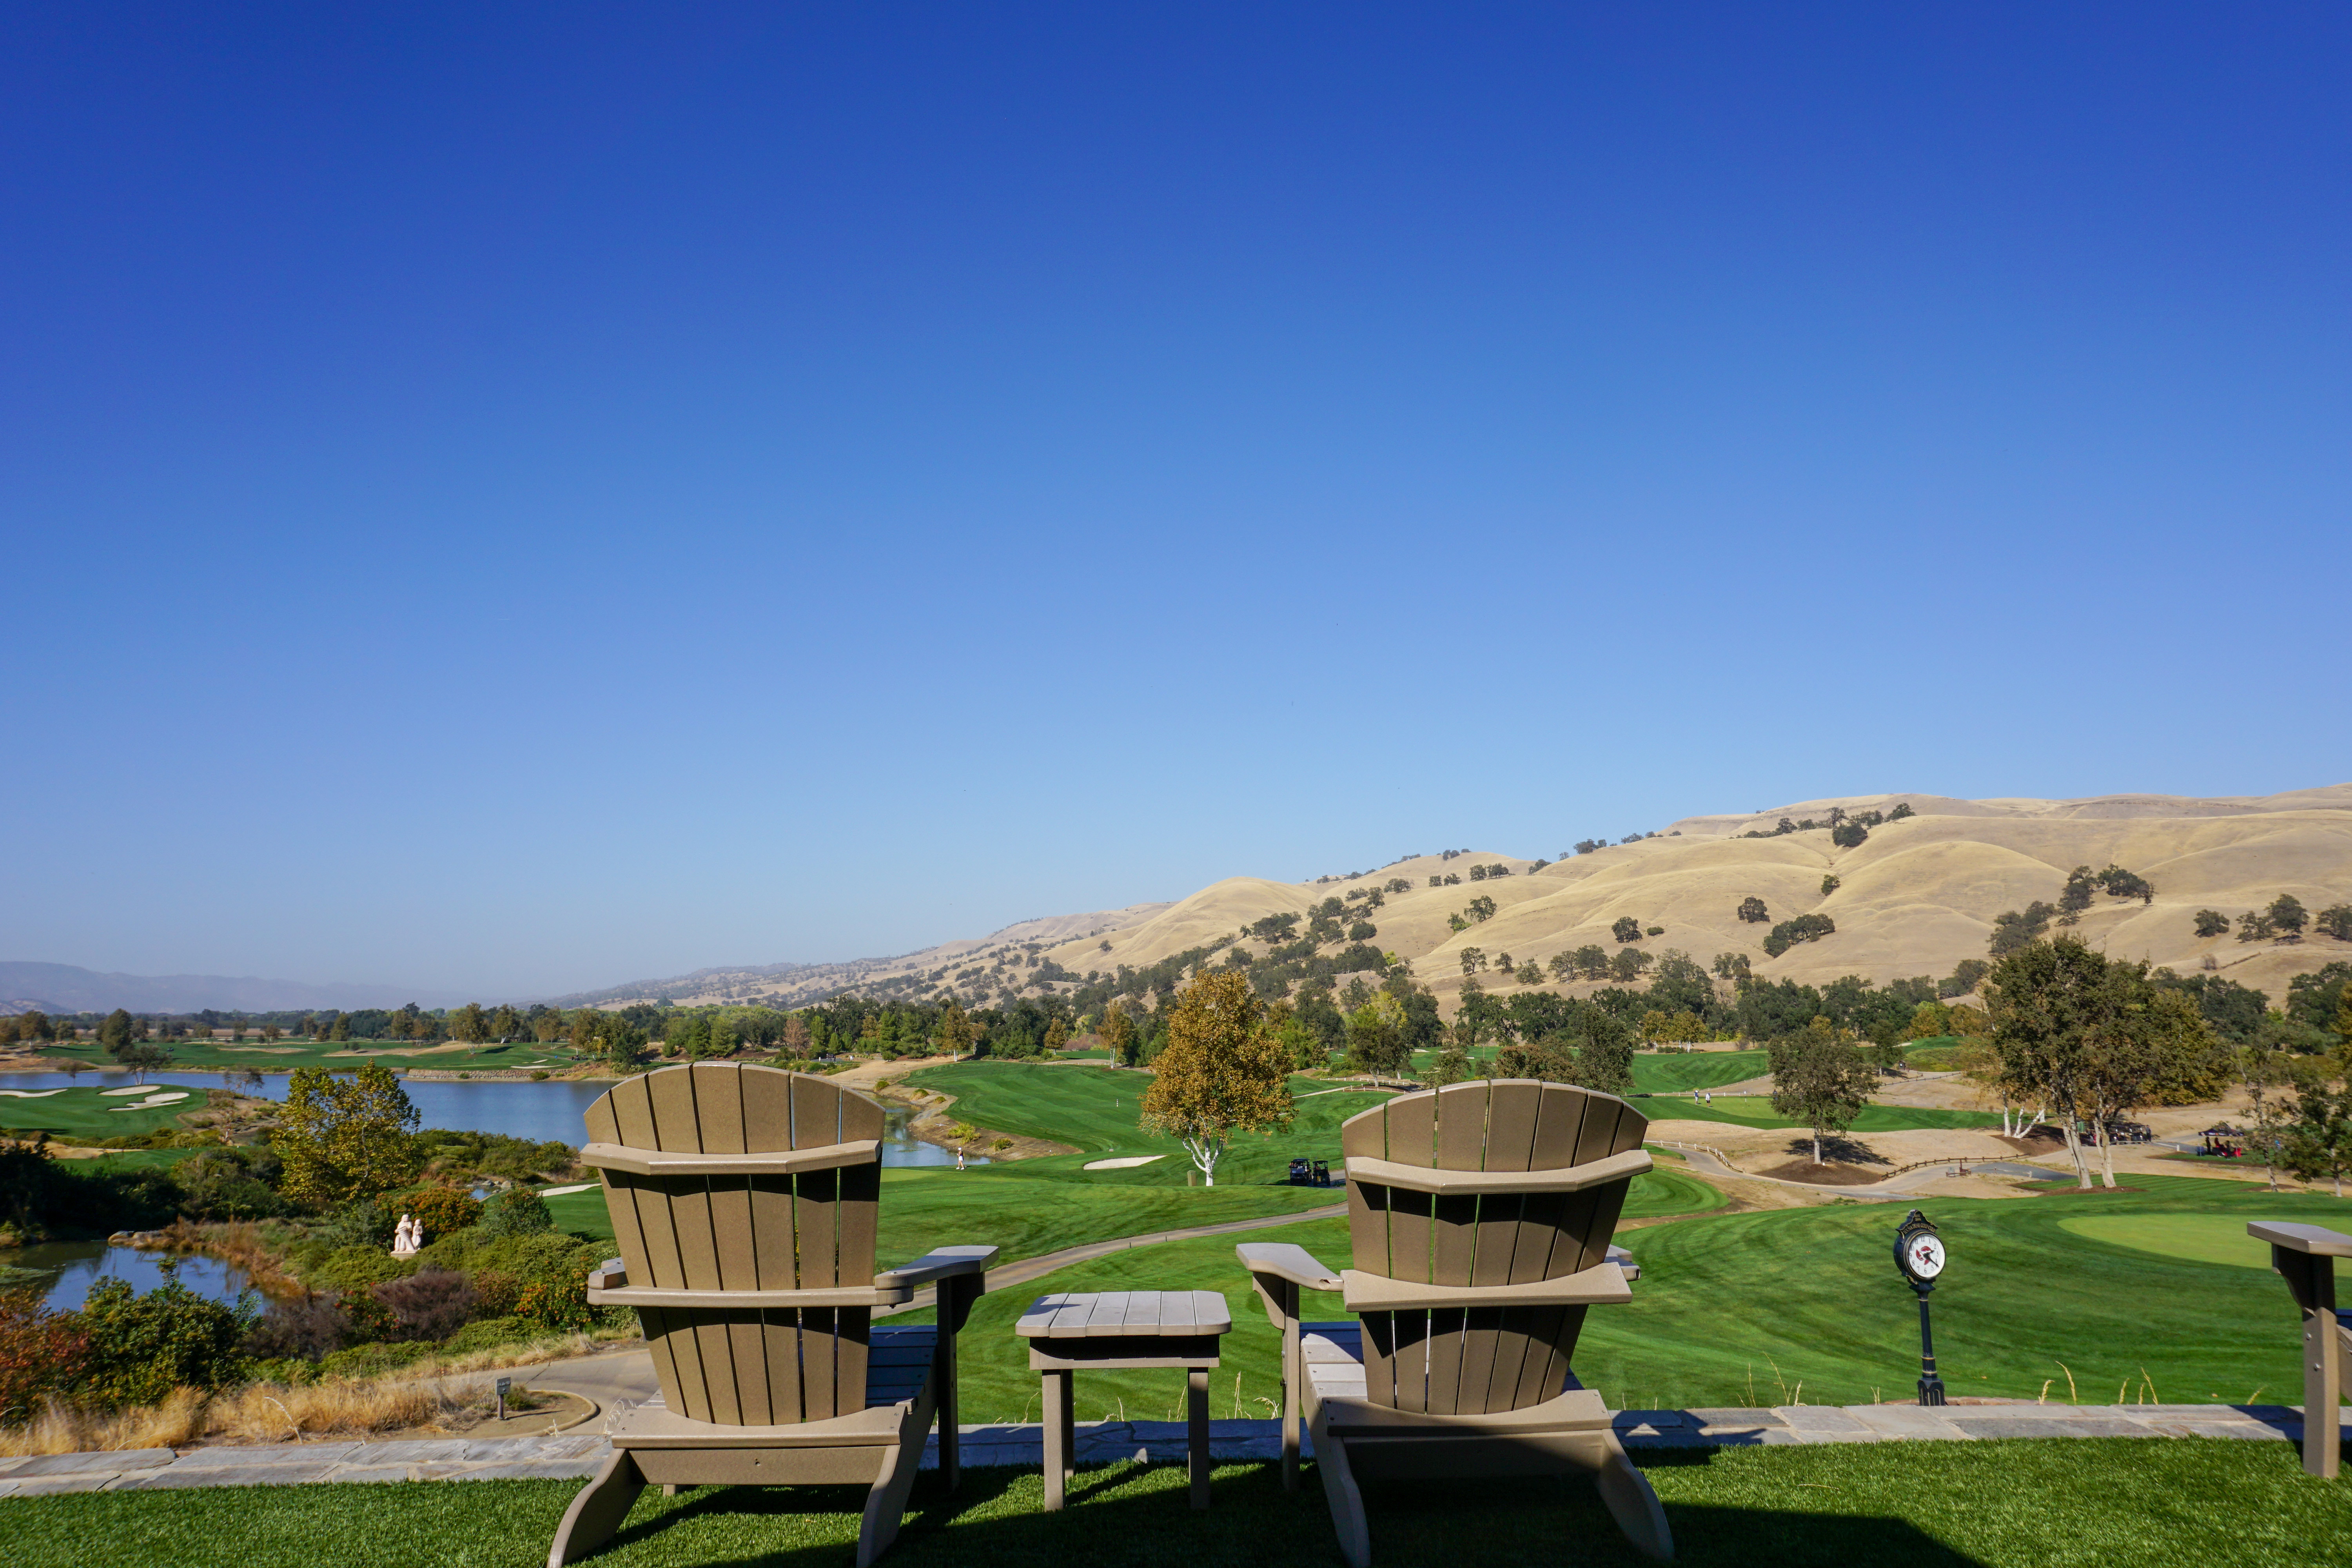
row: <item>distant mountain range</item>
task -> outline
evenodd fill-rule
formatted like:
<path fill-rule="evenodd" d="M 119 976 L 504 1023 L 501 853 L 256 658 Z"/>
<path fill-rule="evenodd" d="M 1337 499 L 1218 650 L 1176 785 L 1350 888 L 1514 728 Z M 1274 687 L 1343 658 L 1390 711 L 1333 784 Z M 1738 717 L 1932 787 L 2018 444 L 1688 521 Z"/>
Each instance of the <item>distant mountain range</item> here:
<path fill-rule="evenodd" d="M 451 994 L 423 993 L 380 984 L 346 983 L 317 984 L 260 978 L 188 974 L 152 976 L 96 972 L 72 965 L 26 962 L 0 962 L 0 1012 L 17 1013 L 35 1008 L 50 1013 L 108 1012 L 119 1007 L 140 1013 L 184 1013 L 211 1009 L 226 1012 L 258 1012 L 299 1009 L 397 1007 L 412 1001 L 427 1007 L 456 1005 L 466 999 Z"/>

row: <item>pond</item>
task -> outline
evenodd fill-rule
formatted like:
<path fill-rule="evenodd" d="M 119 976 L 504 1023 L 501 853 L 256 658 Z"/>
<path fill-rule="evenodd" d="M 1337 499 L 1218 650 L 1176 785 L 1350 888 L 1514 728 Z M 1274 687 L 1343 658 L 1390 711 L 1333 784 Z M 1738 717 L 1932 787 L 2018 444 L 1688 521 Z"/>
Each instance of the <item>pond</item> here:
<path fill-rule="evenodd" d="M 568 1080 L 472 1080 L 403 1079 L 404 1089 L 419 1111 L 422 1127 L 496 1133 L 539 1142 L 557 1141 L 577 1146 L 584 1138 L 583 1117 L 586 1108 L 611 1088 L 611 1083 Z M 888 1109 L 881 1162 L 887 1166 L 932 1166 L 954 1164 L 954 1152 L 916 1140 L 905 1131 L 912 1112 L 899 1108 Z M 118 1070 L 73 1075 L 57 1071 L 0 1074 L 0 1089 L 36 1091 L 83 1083 L 129 1084 L 132 1077 Z M 204 1088 L 221 1088 L 228 1079 L 223 1073 L 166 1072 L 149 1074 L 146 1081 Z M 257 1093 L 265 1098 L 283 1098 L 282 1075 L 269 1075 Z M 986 1163 L 975 1156 L 968 1163 Z"/>
<path fill-rule="evenodd" d="M 49 1243 L 0 1252 L 0 1268 L 11 1270 L 10 1282 L 41 1286 L 47 1305 L 59 1310 L 83 1306 L 92 1288 L 104 1279 L 122 1279 L 142 1294 L 163 1283 L 163 1263 L 171 1254 L 109 1245 L 102 1241 Z M 179 1277 L 183 1285 L 209 1299 L 232 1302 L 250 1283 L 244 1270 L 215 1258 L 191 1255 L 180 1258 Z M 47 1279 L 16 1279 L 13 1270 L 40 1275 Z"/>
<path fill-rule="evenodd" d="M 404 1087 L 419 1110 L 423 1127 L 499 1133 L 539 1142 L 556 1141 L 576 1145 L 583 1140 L 583 1111 L 612 1086 L 572 1080 L 404 1080 Z M 61 1242 L 0 1252 L 0 1268 L 32 1270 L 47 1279 L 44 1297 L 54 1309 L 79 1307 L 99 1279 L 125 1278 L 142 1292 L 161 1283 L 163 1254 L 92 1242 Z M 952 1166 L 955 1152 L 922 1142 L 907 1131 L 912 1110 L 893 1106 L 887 1110 L 881 1163 L 886 1166 Z M 212 1300 L 231 1300 L 248 1284 L 245 1273 L 208 1257 L 184 1257 L 179 1275 L 184 1284 Z M 0 1088 L 36 1091 L 81 1083 L 130 1083 L 131 1075 L 120 1072 L 69 1074 L 51 1072 L 0 1074 Z M 205 1088 L 221 1087 L 226 1079 L 221 1073 L 163 1072 L 148 1075 L 147 1081 Z M 264 1079 L 263 1098 L 283 1098 L 283 1077 Z M 971 1156 L 967 1163 L 986 1164 L 984 1157 Z"/>

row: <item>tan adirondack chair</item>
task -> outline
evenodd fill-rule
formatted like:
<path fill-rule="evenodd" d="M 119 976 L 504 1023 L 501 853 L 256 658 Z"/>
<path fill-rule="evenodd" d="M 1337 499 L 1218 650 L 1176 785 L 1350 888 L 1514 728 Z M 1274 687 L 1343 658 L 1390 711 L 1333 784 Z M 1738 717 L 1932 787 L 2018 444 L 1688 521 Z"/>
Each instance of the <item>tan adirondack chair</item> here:
<path fill-rule="evenodd" d="M 741 1064 L 693 1064 L 628 1079 L 588 1108 L 583 1163 L 600 1170 L 621 1255 L 590 1277 L 589 1302 L 636 1309 L 661 1383 L 661 1399 L 612 1418 L 613 1456 L 569 1508 L 548 1555 L 550 1568 L 577 1560 L 612 1536 L 646 1485 L 859 1484 L 869 1487 L 856 1562 L 866 1568 L 891 1544 L 935 1418 L 948 1485 L 958 1479 L 955 1343 L 996 1247 L 943 1247 L 896 1270 L 875 1271 L 882 1108 L 824 1078 Z M 925 1284 L 938 1285 L 938 1327 L 873 1328 L 873 1309 L 906 1301 Z"/>
<path fill-rule="evenodd" d="M 1361 1489 L 1364 1480 L 1581 1471 L 1591 1475 L 1620 1528 L 1641 1552 L 1670 1561 L 1672 1538 L 1657 1497 L 1616 1439 L 1603 1399 L 1576 1381 L 1569 1364 L 1588 1306 L 1630 1301 L 1624 1268 L 1611 1257 L 1610 1241 L 1631 1180 L 1652 1163 L 1641 1142 L 1648 1121 L 1619 1099 L 1565 1085 L 1501 1079 L 1401 1096 L 1343 1124 L 1353 1266 L 1337 1275 L 1297 1245 L 1244 1244 L 1236 1248 L 1283 1340 L 1285 1485 L 1296 1487 L 1300 1399 L 1311 1428 L 1315 1460 L 1349 1568 L 1368 1568 L 1371 1552 Z M 1360 1322 L 1299 1322 L 1300 1289 L 1339 1290 Z"/>

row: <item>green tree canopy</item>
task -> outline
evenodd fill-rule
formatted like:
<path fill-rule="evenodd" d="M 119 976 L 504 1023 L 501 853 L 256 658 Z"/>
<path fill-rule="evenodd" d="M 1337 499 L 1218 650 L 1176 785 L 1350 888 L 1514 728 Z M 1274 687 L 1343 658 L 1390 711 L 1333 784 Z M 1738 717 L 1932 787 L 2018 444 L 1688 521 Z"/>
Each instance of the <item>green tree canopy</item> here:
<path fill-rule="evenodd" d="M 1167 1043 L 1154 1061 L 1154 1079 L 1141 1104 L 1141 1124 L 1178 1138 L 1212 1187 L 1217 1164 L 1234 1132 L 1288 1127 L 1296 1112 L 1286 1083 L 1291 1066 L 1267 1021 L 1266 1010 L 1241 973 L 1212 971 L 1199 975 L 1179 994 L 1168 1018 Z"/>
<path fill-rule="evenodd" d="M 1878 1068 L 1864 1053 L 1841 1038 L 1827 1018 L 1816 1016 L 1800 1032 L 1783 1037 L 1770 1047 L 1769 1059 L 1774 1083 L 1771 1103 L 1777 1111 L 1802 1121 L 1811 1129 L 1816 1165 L 1822 1163 L 1822 1140 L 1849 1129 L 1868 1101 L 1878 1077 Z"/>
<path fill-rule="evenodd" d="M 414 1135 L 420 1117 L 395 1076 L 381 1063 L 372 1062 L 351 1072 L 314 1068 L 297 1068 L 290 1077 L 286 1105 L 271 1142 L 284 1166 L 279 1190 L 297 1201 L 324 1205 L 372 1198 L 412 1182 L 423 1163 Z"/>

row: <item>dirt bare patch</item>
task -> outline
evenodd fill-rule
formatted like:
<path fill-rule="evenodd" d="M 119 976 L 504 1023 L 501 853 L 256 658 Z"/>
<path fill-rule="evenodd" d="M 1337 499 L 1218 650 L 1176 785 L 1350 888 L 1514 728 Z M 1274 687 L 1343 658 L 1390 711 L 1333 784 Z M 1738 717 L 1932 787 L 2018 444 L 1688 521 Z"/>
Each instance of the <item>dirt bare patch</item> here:
<path fill-rule="evenodd" d="M 1755 1173 L 1777 1179 L 1826 1186 L 1855 1186 L 1874 1184 L 1885 1179 L 1893 1172 L 1885 1165 L 1867 1166 L 1834 1161 L 1817 1165 L 1807 1156 Z"/>
<path fill-rule="evenodd" d="M 2024 1137 L 1995 1135 L 1999 1141 L 2021 1153 L 2031 1156 L 2045 1156 L 2064 1152 L 2064 1137 L 2057 1129 L 2038 1126 Z"/>

